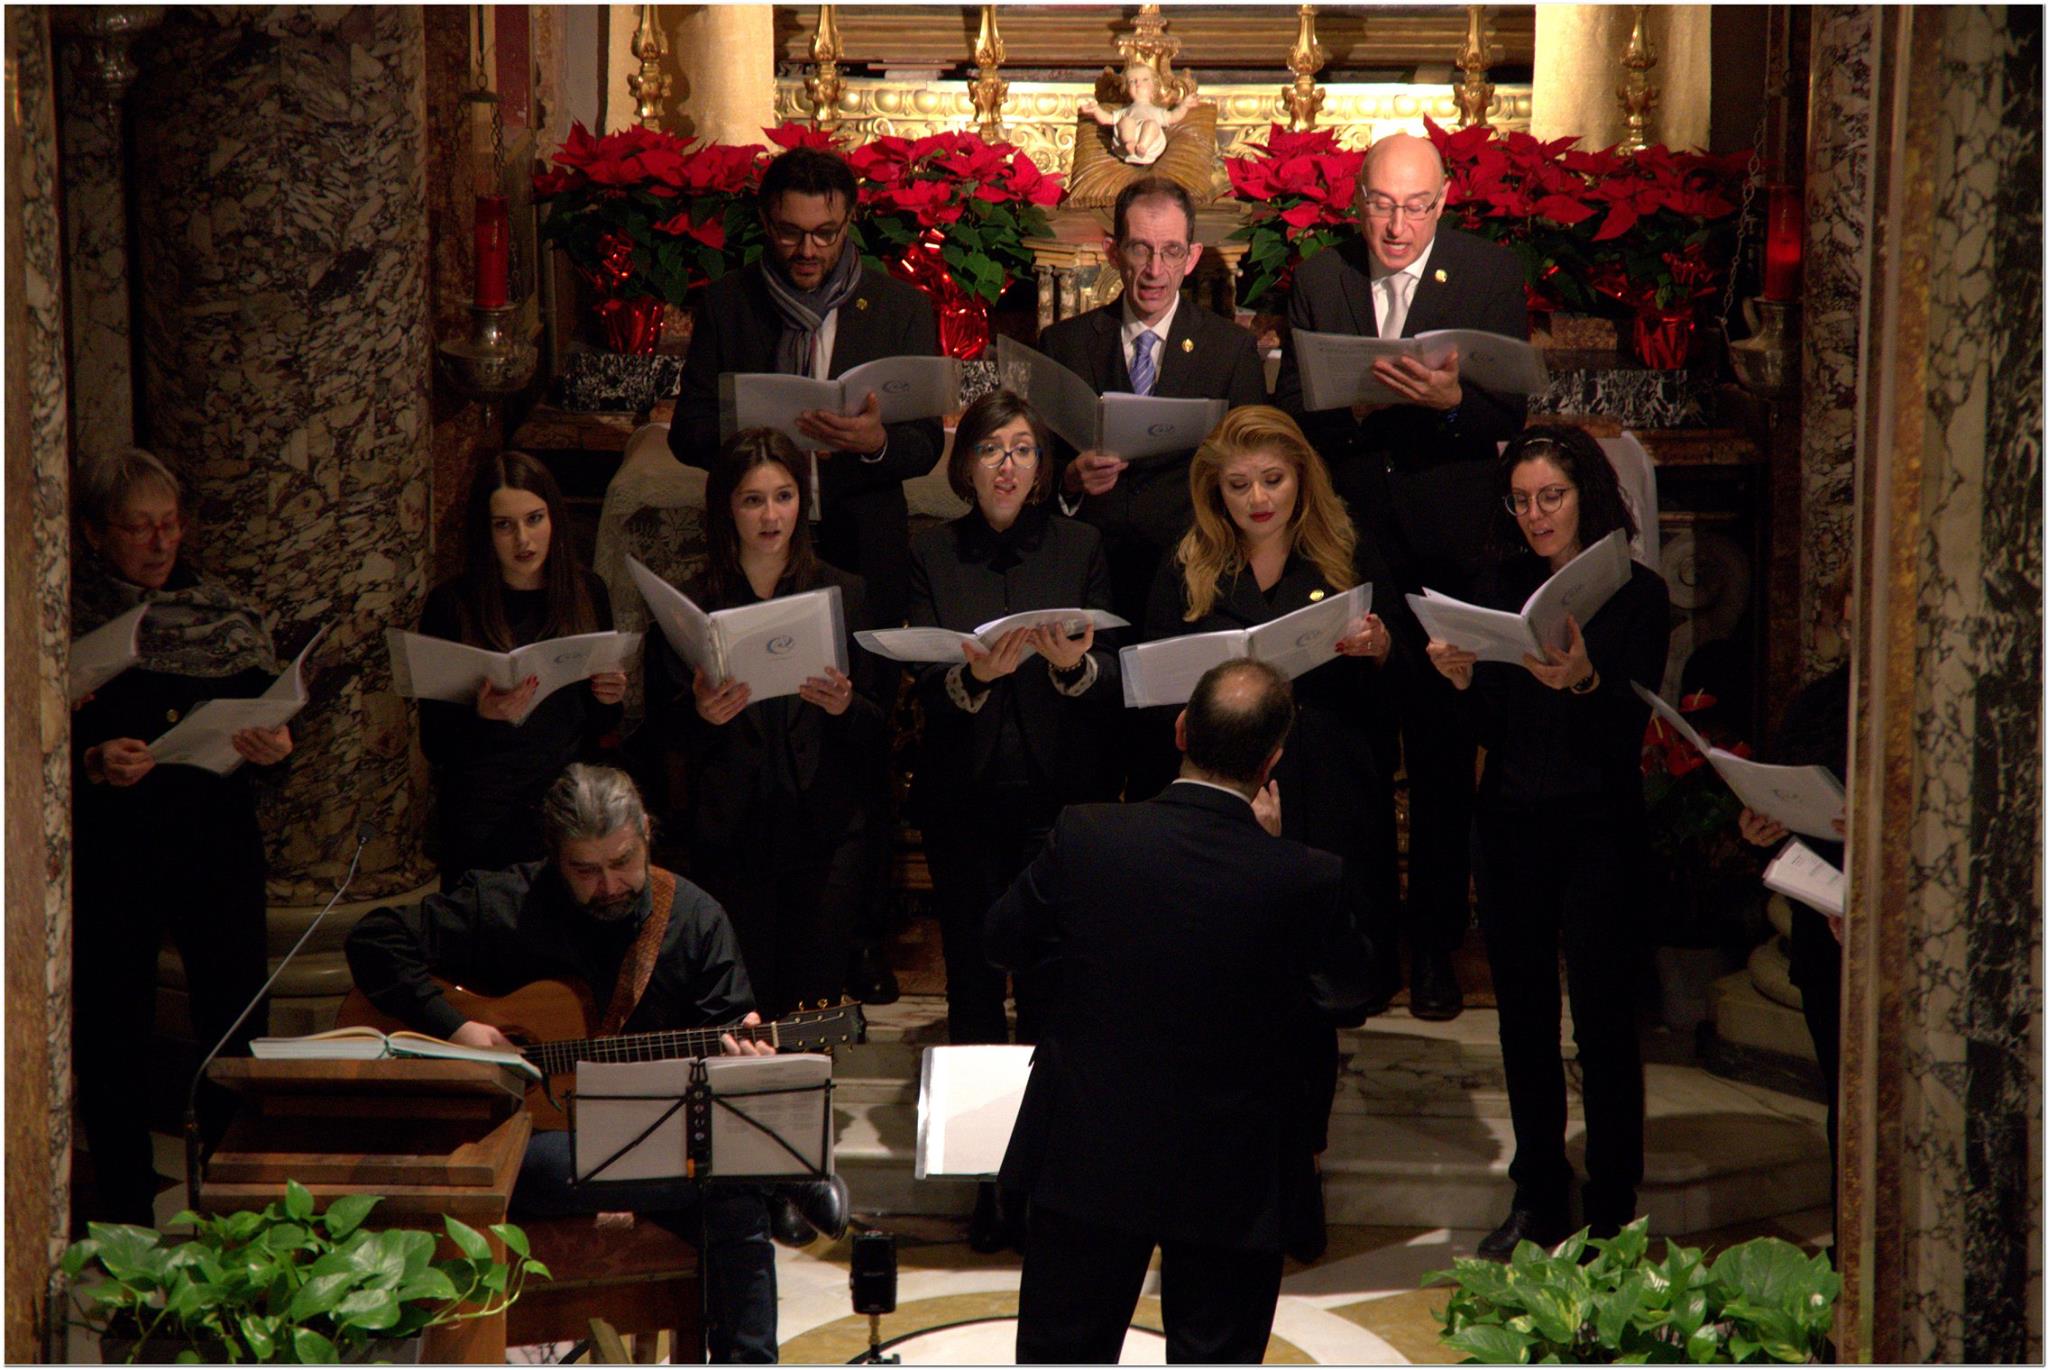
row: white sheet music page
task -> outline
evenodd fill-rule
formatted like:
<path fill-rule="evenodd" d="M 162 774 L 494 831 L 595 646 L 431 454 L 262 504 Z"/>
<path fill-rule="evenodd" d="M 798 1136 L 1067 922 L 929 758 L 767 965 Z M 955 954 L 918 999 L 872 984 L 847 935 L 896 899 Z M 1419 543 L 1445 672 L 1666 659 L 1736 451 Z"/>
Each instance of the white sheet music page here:
<path fill-rule="evenodd" d="M 1774 891 L 1806 904 L 1825 914 L 1842 917 L 1846 907 L 1846 878 L 1844 872 L 1832 866 L 1798 840 L 1794 839 L 1787 842 L 1763 873 L 1763 883 Z"/>
<path fill-rule="evenodd" d="M 971 1045 L 926 1048 L 923 1054 L 920 1083 L 915 1178 L 946 1175 L 993 1176 L 1000 1168 L 1028 1080 L 1033 1048 L 1029 1046 Z"/>
<path fill-rule="evenodd" d="M 69 651 L 67 694 L 70 703 L 75 704 L 134 664 L 139 658 L 139 630 L 150 605 L 142 603 L 72 641 Z"/>

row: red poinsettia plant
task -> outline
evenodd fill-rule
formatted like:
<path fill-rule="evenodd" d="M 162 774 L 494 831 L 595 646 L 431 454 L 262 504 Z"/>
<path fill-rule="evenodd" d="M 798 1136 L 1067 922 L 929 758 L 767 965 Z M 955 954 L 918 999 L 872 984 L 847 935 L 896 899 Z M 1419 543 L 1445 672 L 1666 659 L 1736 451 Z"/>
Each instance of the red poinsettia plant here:
<path fill-rule="evenodd" d="M 1649 849 L 1655 858 L 1649 865 L 1660 902 L 1660 941 L 1667 945 L 1709 946 L 1731 939 L 1730 925 L 1740 922 L 1742 910 L 1753 908 L 1760 858 L 1756 850 L 1740 840 L 1736 820 L 1743 806 L 1694 745 L 1653 711 L 1645 729 L 1641 754 Z M 1752 754 L 1748 743 L 1727 738 L 1727 728 L 1716 720 L 1718 700 L 1712 693 L 1696 690 L 1682 694 L 1677 708 L 1709 741 L 1745 758 Z"/>
<path fill-rule="evenodd" d="M 1444 160 L 1449 184 L 1444 221 L 1510 247 L 1522 262 L 1531 309 L 1599 310 L 1603 298 L 1627 314 L 1679 309 L 1719 292 L 1726 279 L 1747 154 L 1717 155 L 1652 146 L 1630 155 L 1613 148 L 1578 151 L 1572 138 L 1541 140 L 1522 132 L 1475 126 L 1451 132 L 1425 117 L 1425 130 Z"/>
<path fill-rule="evenodd" d="M 549 207 L 540 229 L 542 241 L 558 245 L 604 295 L 626 298 L 654 296 L 680 307 L 708 282 L 757 258 L 764 243 L 753 201 L 767 157 L 764 145 L 703 143 L 637 124 L 597 138 L 578 122 L 545 170 L 533 176 L 534 200 Z"/>
<path fill-rule="evenodd" d="M 1233 193 L 1250 206 L 1248 223 L 1231 236 L 1249 243 L 1239 300 L 1250 308 L 1273 307 L 1291 286 L 1293 274 L 1301 261 L 1357 232 L 1352 201 L 1365 154 L 1339 147 L 1334 130 L 1295 133 L 1276 123 L 1264 143 L 1247 144 L 1263 155 L 1225 158 Z"/>
<path fill-rule="evenodd" d="M 856 226 L 863 255 L 878 267 L 898 270 L 915 249 L 935 249 L 953 285 L 989 305 L 995 304 L 1011 279 L 1029 274 L 1033 265 L 1024 240 L 1051 233 L 1045 209 L 1059 200 L 1061 177 L 1044 174 L 1030 157 L 1007 142 L 989 143 L 973 132 L 944 132 L 913 140 L 891 135 L 865 143 L 844 154 L 860 181 L 861 214 Z"/>

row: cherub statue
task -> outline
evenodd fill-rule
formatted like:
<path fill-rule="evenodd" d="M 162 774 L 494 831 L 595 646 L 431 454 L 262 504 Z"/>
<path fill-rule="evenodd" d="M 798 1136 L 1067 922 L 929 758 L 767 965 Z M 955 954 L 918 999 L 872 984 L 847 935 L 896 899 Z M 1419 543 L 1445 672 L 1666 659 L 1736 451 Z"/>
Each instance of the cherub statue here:
<path fill-rule="evenodd" d="M 1124 68 L 1123 81 L 1131 102 L 1120 110 L 1107 110 L 1092 98 L 1081 101 L 1079 111 L 1114 132 L 1114 152 L 1125 163 L 1146 167 L 1157 161 L 1166 148 L 1168 130 L 1179 124 L 1202 99 L 1191 95 L 1170 111 L 1155 103 L 1159 90 L 1158 74 L 1150 64 L 1134 57 Z"/>

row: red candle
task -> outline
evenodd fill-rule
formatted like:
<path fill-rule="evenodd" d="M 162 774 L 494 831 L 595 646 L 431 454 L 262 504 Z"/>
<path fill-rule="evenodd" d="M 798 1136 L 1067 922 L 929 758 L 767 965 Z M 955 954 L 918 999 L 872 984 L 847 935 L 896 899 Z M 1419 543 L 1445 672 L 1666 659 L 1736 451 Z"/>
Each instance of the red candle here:
<path fill-rule="evenodd" d="M 476 200 L 475 231 L 475 279 L 474 302 L 478 308 L 495 308 L 507 305 L 509 284 L 509 226 L 507 197 L 500 195 L 477 195 Z"/>
<path fill-rule="evenodd" d="M 1768 225 L 1765 246 L 1764 298 L 1773 301 L 1790 301 L 1798 297 L 1803 249 L 1803 200 L 1800 188 L 1788 185 L 1774 185 L 1770 190 Z"/>

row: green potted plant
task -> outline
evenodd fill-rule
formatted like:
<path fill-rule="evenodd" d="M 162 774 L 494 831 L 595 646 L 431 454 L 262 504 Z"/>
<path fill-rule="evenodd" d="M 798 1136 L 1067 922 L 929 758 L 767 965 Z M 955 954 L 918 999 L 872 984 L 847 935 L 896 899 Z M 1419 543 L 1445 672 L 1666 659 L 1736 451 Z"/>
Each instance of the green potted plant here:
<path fill-rule="evenodd" d="M 1662 1261 L 1648 1260 L 1647 1219 L 1638 1219 L 1613 1238 L 1589 1240 L 1585 1229 L 1550 1251 L 1522 1241 L 1507 1264 L 1464 1257 L 1424 1281 L 1455 1285 L 1442 1319 L 1444 1345 L 1467 1355 L 1467 1363 L 1796 1363 L 1816 1359 L 1830 1330 L 1840 1281 L 1824 1253 L 1808 1257 L 1784 1240 L 1764 1236 L 1729 1247 L 1708 1262 L 1700 1250 L 1666 1242 Z"/>
<path fill-rule="evenodd" d="M 185 1210 L 171 1224 L 192 1228 L 191 1238 L 168 1244 L 156 1229 L 97 1223 L 61 1257 L 85 1326 L 100 1334 L 103 1362 L 198 1363 L 242 1362 L 319 1363 L 396 1359 L 428 1327 L 500 1313 L 518 1299 L 528 1276 L 549 1278 L 545 1265 L 532 1259 L 525 1234 L 511 1223 L 490 1226 L 508 1253 L 497 1260 L 485 1235 L 452 1217 L 443 1218 L 443 1231 L 459 1255 L 436 1261 L 437 1236 L 421 1229 L 370 1230 L 364 1224 L 380 1197 L 353 1195 L 335 1199 L 318 1215 L 310 1191 L 289 1181 L 284 1199 L 261 1209 L 208 1218 Z"/>

